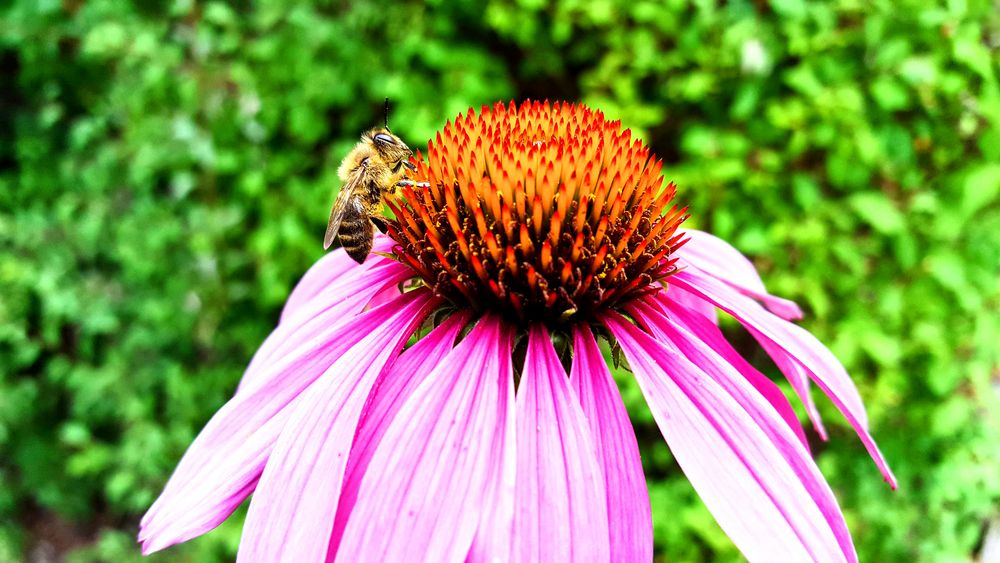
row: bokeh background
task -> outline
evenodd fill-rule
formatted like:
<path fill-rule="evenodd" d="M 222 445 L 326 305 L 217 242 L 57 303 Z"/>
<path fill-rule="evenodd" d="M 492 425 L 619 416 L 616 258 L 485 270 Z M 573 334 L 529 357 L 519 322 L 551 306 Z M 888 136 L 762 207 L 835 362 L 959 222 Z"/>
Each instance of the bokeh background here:
<path fill-rule="evenodd" d="M 899 491 L 891 492 L 833 405 L 821 400 L 832 440 L 822 444 L 811 431 L 816 457 L 841 501 L 862 558 L 868 561 L 969 561 L 978 557 L 991 522 L 1000 518 L 1000 204 L 1000 8 L 989 0 L 652 2 L 644 0 L 428 2 L 5 0 L 0 10 L 0 561 L 127 561 L 140 559 L 134 537 L 138 521 L 199 429 L 232 392 L 245 364 L 271 328 L 294 281 L 318 258 L 339 162 L 363 130 L 381 121 L 383 97 L 391 97 L 390 126 L 416 148 L 457 113 L 499 100 L 564 99 L 600 107 L 650 144 L 693 212 L 692 224 L 724 237 L 752 257 L 773 292 L 799 301 L 808 313 L 803 324 L 830 346 L 850 370 L 870 410 L 873 431 L 900 479 Z M 636 389 L 622 379 L 649 478 L 658 557 L 681 561 L 740 559 L 674 463 Z M 236 553 L 243 512 L 216 531 L 149 559 L 153 561 L 227 561 Z M 725 327 L 740 348 L 769 374 L 777 372 L 732 323 Z"/>

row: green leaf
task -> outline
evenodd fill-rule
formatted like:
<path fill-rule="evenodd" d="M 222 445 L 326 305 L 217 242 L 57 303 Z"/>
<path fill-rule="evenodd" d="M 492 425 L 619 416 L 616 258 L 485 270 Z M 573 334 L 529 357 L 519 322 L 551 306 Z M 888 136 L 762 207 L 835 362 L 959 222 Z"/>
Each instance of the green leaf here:
<path fill-rule="evenodd" d="M 962 183 L 961 200 L 960 205 L 962 212 L 965 216 L 970 217 L 980 210 L 988 205 L 995 204 L 1000 196 L 1000 163 L 985 163 L 975 167 L 968 171 Z"/>
<path fill-rule="evenodd" d="M 909 96 L 907 90 L 893 78 L 889 77 L 880 77 L 872 83 L 870 88 L 872 96 L 880 107 L 886 111 L 898 111 L 909 107 Z"/>
<path fill-rule="evenodd" d="M 900 232 L 905 226 L 905 220 L 903 214 L 898 210 L 893 202 L 880 192 L 866 192 L 852 195 L 848 200 L 850 206 L 861 219 L 877 231 L 884 234 L 892 234 Z"/>

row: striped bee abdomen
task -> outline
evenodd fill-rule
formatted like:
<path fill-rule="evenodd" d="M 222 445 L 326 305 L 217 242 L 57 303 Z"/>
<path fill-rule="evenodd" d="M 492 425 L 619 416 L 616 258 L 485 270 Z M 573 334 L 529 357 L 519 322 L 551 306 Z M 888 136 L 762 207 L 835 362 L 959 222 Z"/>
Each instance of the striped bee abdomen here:
<path fill-rule="evenodd" d="M 349 256 L 360 264 L 364 262 L 373 245 L 373 237 L 372 226 L 366 213 L 359 209 L 354 212 L 349 212 L 343 219 L 338 231 L 338 237 L 342 246 Z"/>

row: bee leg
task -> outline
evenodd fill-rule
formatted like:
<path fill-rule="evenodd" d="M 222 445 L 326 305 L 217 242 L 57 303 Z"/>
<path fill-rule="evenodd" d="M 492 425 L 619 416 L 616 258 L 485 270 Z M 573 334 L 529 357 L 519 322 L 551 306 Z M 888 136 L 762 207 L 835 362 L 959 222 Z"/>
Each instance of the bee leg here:
<path fill-rule="evenodd" d="M 389 219 L 385 217 L 377 215 L 373 215 L 369 217 L 371 221 L 381 233 L 385 234 L 387 231 Z"/>

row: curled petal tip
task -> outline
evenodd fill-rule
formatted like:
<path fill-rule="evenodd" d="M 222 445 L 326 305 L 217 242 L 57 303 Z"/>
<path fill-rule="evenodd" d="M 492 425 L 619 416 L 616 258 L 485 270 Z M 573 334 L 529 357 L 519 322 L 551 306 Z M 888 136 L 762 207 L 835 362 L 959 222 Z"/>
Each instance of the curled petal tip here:
<path fill-rule="evenodd" d="M 147 539 L 140 539 L 141 553 L 144 556 L 148 556 L 160 550 L 166 546 L 157 546 L 151 541 Z"/>

